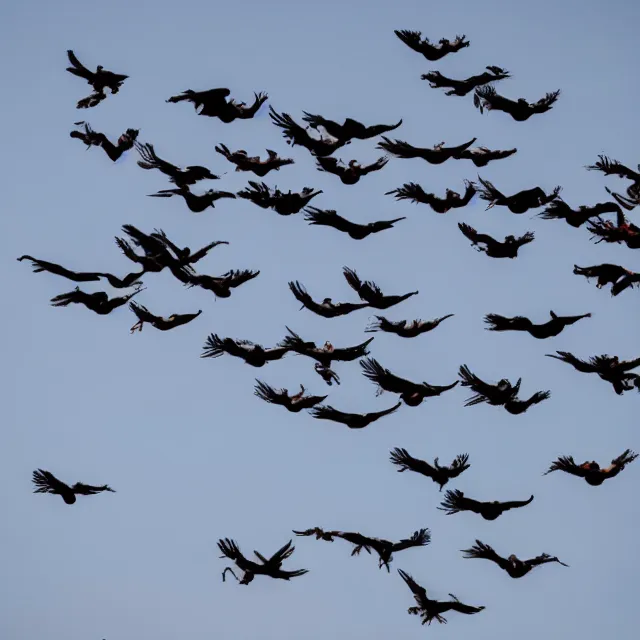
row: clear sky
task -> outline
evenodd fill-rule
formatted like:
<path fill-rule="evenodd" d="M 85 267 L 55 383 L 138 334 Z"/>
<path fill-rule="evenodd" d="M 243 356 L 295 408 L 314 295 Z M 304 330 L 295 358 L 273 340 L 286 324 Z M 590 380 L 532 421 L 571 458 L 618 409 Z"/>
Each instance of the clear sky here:
<path fill-rule="evenodd" d="M 612 262 L 640 271 L 637 255 L 625 247 L 591 243 L 587 230 L 494 208 L 476 200 L 466 209 L 439 217 L 426 206 L 400 202 L 382 194 L 411 180 L 440 193 L 480 174 L 508 193 L 535 186 L 563 185 L 563 198 L 572 206 L 606 201 L 605 184 L 623 191 L 626 183 L 583 169 L 603 152 L 635 168 L 639 154 L 636 28 L 640 11 L 632 2 L 442 2 L 396 0 L 392 3 L 259 1 L 103 2 L 7 2 L 0 11 L 0 63 L 2 70 L 0 241 L 4 278 L 0 468 L 0 636 L 5 640 L 205 640 L 418 639 L 428 633 L 447 638 L 609 637 L 632 640 L 637 616 L 638 462 L 598 489 L 562 473 L 541 477 L 551 461 L 563 453 L 607 463 L 628 447 L 640 451 L 635 392 L 618 398 L 606 383 L 543 356 L 560 348 L 584 357 L 604 352 L 630 358 L 639 355 L 637 290 L 615 297 L 572 274 L 572 267 Z M 357 301 L 340 272 L 347 264 L 391 294 L 418 289 L 421 293 L 385 314 L 396 320 L 456 314 L 435 331 L 411 341 L 376 333 L 371 354 L 399 375 L 443 385 L 454 381 L 463 362 L 488 380 L 523 377 L 523 395 L 550 388 L 553 397 L 518 417 L 491 406 L 463 407 L 468 391 L 458 388 L 417 408 L 406 408 L 360 432 L 266 404 L 253 395 L 254 378 L 294 390 L 301 383 L 343 411 L 375 411 L 395 404 L 391 393 L 378 397 L 356 362 L 335 365 L 343 386 L 327 388 L 304 357 L 291 356 L 257 370 L 233 358 L 199 359 L 209 332 L 273 345 L 285 335 L 285 323 L 308 340 L 346 346 L 363 341 L 369 310 L 329 321 L 299 308 L 286 283 L 298 278 L 314 297 Z M 385 169 L 350 187 L 317 170 L 307 150 L 288 147 L 264 108 L 254 120 L 229 123 L 197 116 L 190 105 L 163 102 L 177 92 L 227 86 L 240 101 L 266 90 L 273 107 L 300 119 L 302 109 L 338 120 L 351 116 L 368 124 L 405 122 L 393 135 L 416 145 L 459 144 L 474 136 L 489 148 L 519 148 L 518 154 L 479 171 L 467 160 L 433 166 L 419 160 L 392 159 Z M 239 199 L 194 216 L 180 199 L 158 200 L 145 195 L 170 186 L 163 175 L 138 168 L 134 151 L 114 165 L 101 150 L 68 138 L 74 122 L 83 119 L 114 140 L 130 126 L 163 157 L 179 165 L 201 164 L 226 175 L 212 187 L 238 191 L 249 180 L 213 150 L 217 142 L 264 156 L 267 147 L 297 161 L 265 180 L 286 190 L 312 186 L 325 191 L 313 203 L 359 221 L 408 216 L 393 229 L 358 242 L 331 229 L 308 226 L 301 215 L 284 218 Z M 157 314 L 204 311 L 192 324 L 163 334 L 148 325 L 141 334 L 128 334 L 136 319 L 126 307 L 102 318 L 79 306 L 53 308 L 48 299 L 76 285 L 14 260 L 24 253 L 80 270 L 126 273 L 134 269 L 112 241 L 126 222 L 148 232 L 161 227 L 176 243 L 196 248 L 214 240 L 229 240 L 198 265 L 198 271 L 217 275 L 233 268 L 261 269 L 260 276 L 223 301 L 200 289 L 184 289 L 168 272 L 148 275 L 139 301 Z M 222 580 L 217 538 L 235 537 L 243 551 L 270 554 L 292 537 L 291 530 L 316 526 L 400 540 L 424 525 L 432 530 L 431 546 L 397 553 L 389 575 L 370 556 L 350 558 L 351 545 L 300 538 L 288 566 L 311 571 L 289 583 L 259 577 L 247 588 Z M 473 466 L 451 486 L 483 500 L 535 498 L 532 505 L 489 523 L 472 514 L 444 515 L 436 485 L 414 473 L 397 474 L 387 455 L 397 445 L 424 459 L 448 461 L 466 451 Z M 518 124 L 502 113 L 479 114 L 468 97 L 448 97 L 419 79 L 430 68 L 458 78 L 481 72 L 486 65 L 503 66 L 514 76 L 498 85 L 504 95 L 534 100 L 559 87 L 563 92 L 553 111 Z M 438 599 L 451 593 L 486 610 L 475 616 L 449 615 L 449 624 L 428 630 L 405 611 L 415 603 L 395 569 L 406 569 Z M 542 323 L 550 311 L 594 315 L 548 341 L 484 331 L 484 314 L 523 315 Z M 68 47 L 91 69 L 98 64 L 130 76 L 118 95 L 85 112 L 74 108 L 89 86 L 66 72 Z M 479 538 L 505 555 L 557 554 L 570 568 L 550 564 L 515 582 L 489 562 L 464 560 L 460 552 Z M 537 238 L 513 261 L 495 261 L 474 250 L 456 227 L 461 220 L 500 237 L 534 230 Z M 118 493 L 82 498 L 70 508 L 58 497 L 32 494 L 31 472 L 41 466 L 65 480 L 111 485 Z M 416 29 L 434 40 L 466 33 L 472 46 L 431 64 L 395 38 L 395 29 Z M 372 140 L 352 143 L 336 157 L 370 162 L 381 155 Z"/>

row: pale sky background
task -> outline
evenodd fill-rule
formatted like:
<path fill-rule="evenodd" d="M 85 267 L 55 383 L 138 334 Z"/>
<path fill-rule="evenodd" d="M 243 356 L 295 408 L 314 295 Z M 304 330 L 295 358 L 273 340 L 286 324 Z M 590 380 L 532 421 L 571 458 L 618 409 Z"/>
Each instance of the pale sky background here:
<path fill-rule="evenodd" d="M 583 169 L 603 152 L 634 168 L 638 161 L 636 32 L 640 11 L 632 2 L 442 2 L 397 0 L 391 3 L 267 1 L 95 2 L 7 2 L 0 11 L 0 49 L 3 81 L 1 243 L 4 276 L 2 438 L 0 444 L 0 636 L 5 640 L 205 640 L 417 639 L 435 633 L 440 638 L 506 639 L 636 637 L 640 463 L 597 489 L 565 474 L 541 475 L 559 454 L 608 462 L 628 447 L 640 451 L 635 392 L 618 398 L 609 385 L 546 357 L 559 348 L 584 357 L 605 352 L 628 358 L 639 356 L 637 290 L 613 297 L 572 273 L 572 266 L 614 262 L 640 271 L 637 255 L 625 247 L 591 243 L 587 230 L 486 206 L 476 200 L 465 209 L 440 217 L 425 206 L 396 201 L 383 193 L 412 180 L 439 194 L 481 174 L 508 194 L 537 185 L 549 190 L 559 183 L 570 206 L 606 201 L 605 184 L 623 192 L 628 183 Z M 254 378 L 294 390 L 301 383 L 343 411 L 375 411 L 395 404 L 391 393 L 378 397 L 356 362 L 336 364 L 343 386 L 328 388 L 314 372 L 312 361 L 294 355 L 256 370 L 233 358 L 198 359 L 209 332 L 274 345 L 290 326 L 306 339 L 346 346 L 364 340 L 369 310 L 330 321 L 300 310 L 286 283 L 298 278 L 315 298 L 357 301 L 340 272 L 346 264 L 393 294 L 418 289 L 421 293 L 385 314 L 394 319 L 456 315 L 433 332 L 411 341 L 377 333 L 370 354 L 399 375 L 440 384 L 451 383 L 463 362 L 486 380 L 523 377 L 523 395 L 550 388 L 553 397 L 518 417 L 492 406 L 463 407 L 468 391 L 460 388 L 358 431 L 272 406 L 253 396 Z M 418 160 L 392 160 L 385 169 L 350 187 L 317 170 L 307 150 L 288 147 L 264 108 L 254 120 L 226 124 L 196 115 L 191 105 L 164 103 L 174 93 L 228 86 L 241 101 L 264 89 L 273 107 L 300 120 L 302 109 L 338 120 L 351 116 L 368 124 L 405 122 L 392 136 L 420 146 L 478 138 L 478 144 L 520 152 L 479 171 L 467 160 L 432 166 Z M 102 151 L 68 138 L 74 121 L 85 119 L 114 141 L 127 127 L 141 128 L 140 139 L 176 165 L 203 164 L 226 177 L 197 187 L 241 190 L 249 180 L 213 150 L 217 142 L 264 156 L 266 146 L 297 162 L 264 180 L 283 189 L 322 188 L 314 204 L 361 222 L 407 215 L 394 229 L 358 242 L 332 229 L 308 226 L 301 215 L 284 218 L 239 199 L 194 216 L 180 199 L 158 200 L 145 195 L 170 186 L 162 174 L 139 169 L 135 152 L 113 165 Z M 148 325 L 141 334 L 128 335 L 136 319 L 126 306 L 103 318 L 79 306 L 54 309 L 48 299 L 76 285 L 14 260 L 25 253 L 79 270 L 125 273 L 134 270 L 112 241 L 126 222 L 148 232 L 161 227 L 178 244 L 197 248 L 213 240 L 229 240 L 196 266 L 215 276 L 233 268 L 260 268 L 260 276 L 221 301 L 205 290 L 183 288 L 168 272 L 148 275 L 139 301 L 157 314 L 205 310 L 192 324 L 163 334 Z M 259 577 L 247 588 L 222 580 L 217 538 L 233 537 L 244 552 L 272 553 L 292 537 L 291 530 L 314 526 L 351 530 L 395 540 L 425 526 L 432 530 L 432 545 L 396 554 L 391 574 L 378 570 L 374 556 L 350 557 L 351 545 L 300 538 L 287 568 L 308 568 L 310 573 L 289 583 Z M 398 474 L 387 456 L 397 445 L 426 460 L 469 452 L 472 467 L 449 486 L 481 500 L 536 498 L 530 506 L 489 523 L 472 514 L 444 515 L 436 484 L 413 473 Z M 552 111 L 522 124 L 499 112 L 480 115 L 471 98 L 448 97 L 419 79 L 430 68 L 459 79 L 482 71 L 486 65 L 503 66 L 514 76 L 496 85 L 504 95 L 534 100 L 559 87 L 563 93 Z M 405 611 L 415 603 L 395 569 L 404 568 L 437 599 L 452 594 L 487 609 L 476 616 L 448 615 L 449 624 L 426 629 Z M 551 309 L 562 315 L 594 314 L 548 341 L 484 331 L 484 314 L 524 315 L 543 323 Z M 68 47 L 91 69 L 98 64 L 130 76 L 119 93 L 87 112 L 74 107 L 91 89 L 66 71 Z M 548 551 L 572 566 L 549 565 L 515 582 L 493 564 L 460 556 L 477 539 L 524 558 Z M 535 230 L 536 240 L 514 261 L 492 260 L 474 250 L 456 227 L 461 220 L 500 237 Z M 118 493 L 81 498 L 70 508 L 55 496 L 32 494 L 31 473 L 42 466 L 66 481 L 110 484 Z M 420 30 L 433 40 L 465 33 L 472 46 L 431 64 L 394 37 L 394 28 Z M 352 143 L 335 156 L 369 162 L 381 155 L 372 140 Z"/>

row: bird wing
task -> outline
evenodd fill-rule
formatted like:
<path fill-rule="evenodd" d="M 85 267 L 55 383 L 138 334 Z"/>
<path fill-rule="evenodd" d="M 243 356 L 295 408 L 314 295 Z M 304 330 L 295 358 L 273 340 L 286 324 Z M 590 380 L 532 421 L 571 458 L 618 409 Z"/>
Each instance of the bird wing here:
<path fill-rule="evenodd" d="M 413 593 L 416 600 L 421 606 L 428 600 L 427 593 L 426 589 L 418 584 L 411 576 L 402 570 L 398 569 L 399 574 Z"/>
<path fill-rule="evenodd" d="M 509 562 L 501 556 L 490 546 L 477 539 L 476 539 L 475 544 L 471 548 L 461 551 L 466 559 L 486 559 L 494 562 L 503 569 L 507 570 L 509 566 Z"/>
<path fill-rule="evenodd" d="M 535 234 L 532 232 L 526 232 L 525 234 L 517 238 L 516 237 L 515 244 L 516 244 L 520 247 L 532 242 L 535 238 Z"/>
<path fill-rule="evenodd" d="M 235 541 L 231 539 L 226 538 L 224 539 L 220 539 L 217 544 L 218 547 L 224 556 L 234 561 L 242 560 L 245 564 L 249 564 L 249 562 L 240 551 L 239 547 Z"/>
<path fill-rule="evenodd" d="M 611 461 L 611 466 L 601 470 L 606 477 L 612 477 L 616 475 L 628 464 L 634 461 L 639 455 L 629 449 L 627 449 L 619 456 Z"/>
<path fill-rule="evenodd" d="M 599 161 L 592 165 L 585 167 L 589 170 L 598 170 L 602 172 L 606 175 L 616 175 L 620 177 L 635 181 L 638 180 L 638 174 L 616 160 L 603 155 L 599 155 Z"/>
<path fill-rule="evenodd" d="M 134 262 L 139 263 L 141 258 L 138 256 L 128 242 L 123 239 L 117 236 L 115 239 L 116 244 L 127 258 Z"/>
<path fill-rule="evenodd" d="M 489 85 L 485 85 L 476 88 L 474 96 L 474 105 L 482 111 L 484 101 L 490 108 L 503 111 L 510 113 L 517 104 L 517 103 L 498 94 L 493 86 Z"/>
<path fill-rule="evenodd" d="M 244 358 L 254 344 L 245 340 L 239 341 L 229 338 L 221 338 L 216 334 L 211 333 L 206 340 L 201 357 L 206 359 L 207 357 L 214 358 L 219 357 L 226 353 L 232 356 Z"/>
<path fill-rule="evenodd" d="M 482 243 L 489 245 L 490 244 L 496 244 L 497 241 L 487 234 L 478 233 L 476 229 L 465 223 L 458 223 L 458 227 L 465 237 L 467 237 L 473 244 Z"/>
<path fill-rule="evenodd" d="M 283 130 L 283 136 L 288 140 L 290 144 L 298 144 L 302 146 L 308 147 L 308 145 L 313 144 L 313 140 L 306 131 L 292 119 L 290 115 L 286 113 L 278 114 L 270 104 L 270 116 L 274 124 Z"/>
<path fill-rule="evenodd" d="M 34 273 L 45 271 L 64 277 L 75 282 L 79 282 L 100 281 L 100 274 L 96 273 L 80 272 L 74 272 L 54 263 L 39 260 L 29 256 L 22 256 L 16 260 L 21 261 L 26 259 L 30 261 L 32 265 Z"/>
<path fill-rule="evenodd" d="M 381 169 L 388 163 L 389 159 L 387 156 L 382 156 L 376 161 L 372 164 L 361 167 L 360 170 L 361 175 L 366 175 L 372 172 L 377 171 Z"/>
<path fill-rule="evenodd" d="M 32 477 L 33 484 L 37 487 L 34 491 L 34 493 L 59 493 L 62 491 L 70 491 L 70 487 L 58 479 L 50 472 L 42 469 L 39 469 L 33 472 Z"/>
<path fill-rule="evenodd" d="M 542 113 L 548 111 L 551 107 L 557 100 L 561 92 L 559 89 L 555 91 L 546 93 L 546 95 L 535 103 L 531 104 L 531 107 L 534 113 Z"/>
<path fill-rule="evenodd" d="M 431 204 L 436 199 L 434 195 L 430 193 L 426 193 L 420 185 L 416 183 L 406 183 L 401 187 L 385 193 L 385 195 L 394 195 L 397 200 L 410 200 L 415 203 Z"/>
<path fill-rule="evenodd" d="M 406 45 L 416 52 L 425 54 L 423 53 L 431 49 L 435 49 L 437 48 L 430 44 L 427 38 L 421 39 L 422 35 L 420 31 L 404 30 L 394 30 L 395 35 Z"/>
<path fill-rule="evenodd" d="M 257 277 L 260 273 L 260 271 L 246 270 L 230 270 L 218 278 L 224 281 L 225 286 L 232 288 L 235 288 Z"/>
<path fill-rule="evenodd" d="M 433 478 L 436 472 L 435 468 L 425 461 L 411 456 L 405 448 L 395 448 L 390 455 L 391 462 L 400 467 L 397 472 L 402 472 L 409 470 L 423 475 L 430 478 Z"/>
<path fill-rule="evenodd" d="M 256 384 L 254 394 L 258 397 L 267 402 L 278 405 L 285 406 L 289 405 L 289 397 L 286 389 L 275 389 L 266 383 L 256 379 Z"/>
<path fill-rule="evenodd" d="M 373 125 L 365 128 L 367 138 L 371 138 L 394 130 L 398 128 L 402 125 L 403 121 L 401 118 L 398 123 L 391 125 L 377 124 L 379 125 Z"/>
<path fill-rule="evenodd" d="M 339 162 L 336 158 L 330 157 L 317 157 L 316 159 L 319 170 L 327 172 L 338 176 L 342 175 L 345 171 L 345 166 L 339 166 Z"/>
<path fill-rule="evenodd" d="M 309 411 L 313 418 L 329 420 L 345 424 L 349 424 L 349 423 L 353 417 L 360 414 L 347 413 L 338 410 L 329 405 L 322 405 L 311 408 Z"/>
<path fill-rule="evenodd" d="M 438 509 L 444 511 L 449 515 L 457 513 L 461 511 L 471 511 L 475 513 L 481 513 L 482 503 L 478 501 L 465 497 L 462 491 L 455 489 L 457 490 L 447 490 L 443 501 Z"/>
<path fill-rule="evenodd" d="M 92 72 L 81 63 L 76 56 L 72 50 L 67 50 L 67 54 L 69 61 L 73 66 L 66 69 L 69 72 L 88 81 L 90 85 L 92 84 L 95 78 L 95 73 Z"/>
<path fill-rule="evenodd" d="M 164 160 L 157 155 L 152 144 L 151 143 L 141 144 L 136 141 L 135 146 L 142 159 L 136 164 L 145 169 L 152 169 L 156 168 L 166 175 L 174 177 L 180 173 L 180 168 L 177 166 Z"/>
<path fill-rule="evenodd" d="M 422 529 L 415 531 L 410 538 L 403 539 L 398 542 L 393 544 L 392 549 L 395 552 L 414 547 L 425 546 L 429 544 L 431 540 L 430 530 L 427 528 L 422 528 Z"/>
<path fill-rule="evenodd" d="M 163 319 L 153 314 L 145 307 L 133 301 L 128 304 L 130 308 L 138 318 L 140 321 L 144 322 L 153 323 Z"/>
<path fill-rule="evenodd" d="M 292 540 L 290 540 L 275 552 L 265 563 L 271 566 L 278 568 L 280 567 L 284 560 L 288 559 L 294 552 L 295 548 L 292 544 Z M 254 550 L 254 553 L 258 554 Z"/>
<path fill-rule="evenodd" d="M 576 464 L 572 456 L 559 456 L 557 460 L 552 463 L 547 471 L 542 475 L 545 475 L 558 470 L 583 478 L 587 475 L 587 470 L 583 467 Z"/>
<path fill-rule="evenodd" d="M 551 357 L 572 365 L 577 370 L 584 373 L 594 373 L 598 372 L 598 367 L 591 363 L 580 359 L 568 352 L 560 351 L 556 351 L 558 355 L 550 354 L 544 354 L 548 357 Z"/>
<path fill-rule="evenodd" d="M 322 306 L 313 300 L 306 290 L 306 288 L 298 281 L 293 282 L 289 282 L 289 287 L 296 299 L 304 306 L 308 309 L 317 313 L 320 310 L 322 310 Z"/>
<path fill-rule="evenodd" d="M 389 392 L 401 394 L 419 389 L 419 385 L 395 375 L 390 370 L 383 367 L 378 361 L 373 358 L 365 358 L 359 362 L 363 370 L 363 374 L 382 389 Z"/>
<path fill-rule="evenodd" d="M 188 261 L 190 264 L 194 264 L 203 258 L 208 254 L 210 250 L 220 245 L 229 245 L 229 241 L 214 241 L 203 247 L 189 256 Z"/>
<path fill-rule="evenodd" d="M 436 153 L 432 149 L 416 147 L 404 141 L 398 140 L 393 141 L 382 135 L 382 142 L 378 143 L 377 148 L 386 151 L 396 157 L 405 159 L 418 158 L 426 159 Z"/>
<path fill-rule="evenodd" d="M 348 362 L 368 355 L 367 347 L 374 339 L 373 337 L 355 346 L 343 348 L 336 348 L 331 352 L 332 360 L 336 360 Z"/>
<path fill-rule="evenodd" d="M 116 492 L 107 485 L 98 486 L 94 486 L 79 482 L 76 482 L 71 488 L 75 494 L 82 495 L 94 495 L 104 491 Z"/>
<path fill-rule="evenodd" d="M 383 417 L 391 414 L 397 411 L 403 403 L 399 402 L 397 404 L 387 409 L 376 412 L 371 412 L 364 414 L 365 418 L 371 421 L 371 422 Z"/>
<path fill-rule="evenodd" d="M 533 501 L 534 497 L 532 494 L 529 499 L 521 501 L 508 501 L 499 503 L 503 510 L 510 510 L 510 509 L 523 507 L 529 504 Z"/>
<path fill-rule="evenodd" d="M 309 222 L 312 225 L 319 225 L 330 226 L 336 229 L 344 232 L 348 232 L 360 226 L 353 223 L 339 215 L 335 210 L 324 210 L 309 206 L 310 207 L 305 208 L 305 221 Z"/>
<path fill-rule="evenodd" d="M 447 474 L 450 478 L 454 478 L 458 476 L 470 467 L 470 464 L 468 463 L 469 455 L 466 453 L 457 456 L 447 470 Z"/>

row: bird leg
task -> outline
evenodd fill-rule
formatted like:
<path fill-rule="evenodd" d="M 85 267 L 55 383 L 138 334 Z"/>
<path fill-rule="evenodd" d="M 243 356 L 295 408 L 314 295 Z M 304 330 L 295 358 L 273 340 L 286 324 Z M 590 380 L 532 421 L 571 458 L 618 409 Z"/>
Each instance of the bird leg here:
<path fill-rule="evenodd" d="M 132 335 L 137 329 L 137 331 L 141 332 L 143 327 L 144 322 L 140 319 L 135 325 L 131 327 L 130 332 Z"/>
<path fill-rule="evenodd" d="M 419 607 L 415 606 L 413 607 L 411 607 L 407 610 L 409 614 L 414 615 L 421 615 L 421 610 Z"/>
<path fill-rule="evenodd" d="M 357 545 L 353 550 L 351 556 L 359 555 L 363 547 L 362 545 Z"/>
<path fill-rule="evenodd" d="M 225 582 L 226 578 L 226 572 L 230 572 L 239 583 L 240 581 L 231 567 L 226 567 L 222 573 L 222 581 Z"/>

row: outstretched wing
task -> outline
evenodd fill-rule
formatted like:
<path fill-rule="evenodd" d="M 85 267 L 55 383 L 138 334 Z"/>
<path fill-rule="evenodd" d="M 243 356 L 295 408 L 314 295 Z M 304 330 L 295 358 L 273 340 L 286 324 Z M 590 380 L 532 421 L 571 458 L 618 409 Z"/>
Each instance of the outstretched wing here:
<path fill-rule="evenodd" d="M 221 338 L 216 334 L 211 333 L 206 341 L 200 358 L 216 358 L 221 356 L 225 353 L 237 357 L 244 358 L 251 349 L 256 346 L 252 342 L 245 340 L 239 341 L 229 338 Z"/>
<path fill-rule="evenodd" d="M 238 545 L 235 541 L 231 539 L 226 538 L 224 539 L 220 539 L 217 544 L 218 547 L 224 556 L 234 561 L 241 560 L 245 562 L 248 562 L 241 552 Z"/>
<path fill-rule="evenodd" d="M 431 204 L 435 198 L 433 194 L 425 192 L 423 188 L 418 183 L 406 183 L 402 186 L 391 191 L 385 193 L 385 195 L 394 195 L 397 200 L 410 200 L 415 203 Z"/>
<path fill-rule="evenodd" d="M 435 468 L 425 461 L 411 456 L 405 448 L 396 448 L 390 453 L 390 458 L 391 462 L 399 467 L 398 472 L 403 472 L 407 470 L 419 473 L 432 479 L 436 471 Z"/>
<path fill-rule="evenodd" d="M 374 338 L 373 337 L 355 346 L 343 348 L 335 348 L 332 353 L 332 359 L 342 361 L 348 362 L 368 355 L 369 352 L 366 347 L 371 343 Z"/>
<path fill-rule="evenodd" d="M 75 494 L 82 495 L 94 495 L 105 491 L 112 492 L 116 492 L 107 485 L 97 486 L 88 485 L 80 482 L 74 484 L 71 488 Z"/>
<path fill-rule="evenodd" d="M 330 157 L 316 157 L 317 165 L 319 170 L 340 176 L 345 172 L 344 166 L 339 166 L 339 162 L 336 158 Z"/>
<path fill-rule="evenodd" d="M 387 409 L 376 412 L 371 412 L 364 414 L 367 419 L 372 422 L 378 419 L 391 414 L 397 411 L 401 406 L 403 402 L 399 402 L 391 407 Z"/>
<path fill-rule="evenodd" d="M 295 297 L 303 306 L 312 311 L 316 312 L 323 307 L 314 301 L 308 293 L 303 285 L 298 281 L 294 282 L 289 282 L 289 287 Z"/>
<path fill-rule="evenodd" d="M 535 234 L 532 232 L 526 232 L 525 234 L 517 238 L 516 237 L 515 243 L 519 246 L 523 246 L 527 244 L 532 242 L 535 238 Z"/>
<path fill-rule="evenodd" d="M 417 602 L 421 605 L 428 601 L 427 592 L 425 588 L 421 586 L 408 574 L 402 570 L 398 569 L 399 574 L 405 582 L 412 592 Z"/>
<path fill-rule="evenodd" d="M 381 169 L 388 163 L 389 159 L 387 156 L 382 156 L 375 162 L 369 165 L 361 167 L 360 172 L 363 175 L 369 174 L 369 173 L 377 171 Z"/>
<path fill-rule="evenodd" d="M 160 317 L 156 316 L 150 312 L 147 308 L 133 301 L 128 304 L 130 308 L 142 323 L 143 322 L 153 323 L 161 319 Z"/>
<path fill-rule="evenodd" d="M 583 478 L 587 475 L 587 469 L 576 464 L 572 456 L 560 456 L 557 460 L 552 463 L 547 471 L 542 475 L 545 475 L 558 470 Z"/>
<path fill-rule="evenodd" d="M 521 501 L 508 501 L 499 503 L 502 509 L 506 511 L 514 508 L 518 508 L 523 507 L 529 504 L 533 501 L 534 497 L 532 494 L 529 499 Z"/>
<path fill-rule="evenodd" d="M 288 394 L 286 389 L 275 389 L 269 385 L 257 379 L 254 394 L 258 397 L 267 402 L 278 405 L 285 406 L 288 404 Z"/>
<path fill-rule="evenodd" d="M 427 38 L 422 39 L 422 34 L 420 31 L 404 30 L 394 30 L 395 35 L 406 45 L 418 53 L 423 53 L 428 47 L 435 48 L 431 46 Z"/>
<path fill-rule="evenodd" d="M 474 244 L 482 243 L 487 244 L 494 244 L 497 242 L 491 236 L 477 232 L 477 230 L 469 225 L 461 222 L 462 223 L 458 223 L 458 227 L 465 237 L 466 237 Z"/>
<path fill-rule="evenodd" d="M 602 172 L 606 175 L 616 175 L 622 178 L 636 181 L 639 177 L 638 173 L 633 171 L 618 161 L 610 159 L 610 158 L 604 155 L 599 155 L 599 161 L 592 165 L 585 167 L 589 170 L 597 170 Z"/>
<path fill-rule="evenodd" d="M 365 358 L 359 362 L 363 370 L 363 374 L 371 381 L 378 385 L 382 390 L 400 394 L 411 391 L 418 388 L 416 384 L 393 374 L 390 370 L 385 368 L 374 358 Z"/>
<path fill-rule="evenodd" d="M 92 84 L 96 74 L 92 72 L 83 65 L 74 54 L 73 50 L 67 50 L 68 59 L 72 66 L 67 68 L 66 70 L 71 73 L 86 80 L 91 84 Z"/>
<path fill-rule="evenodd" d="M 426 148 L 416 147 L 404 141 L 398 140 L 393 141 L 382 135 L 382 141 L 378 143 L 377 148 L 385 151 L 396 157 L 405 159 L 418 158 L 425 158 L 429 151 L 434 151 Z"/>
<path fill-rule="evenodd" d="M 619 456 L 611 461 L 611 465 L 607 469 L 602 469 L 602 473 L 607 477 L 612 477 L 616 475 L 628 464 L 638 458 L 638 454 L 628 449 Z"/>
<path fill-rule="evenodd" d="M 58 493 L 66 491 L 70 492 L 70 487 L 58 479 L 50 472 L 42 469 L 39 469 L 33 472 L 32 477 L 33 484 L 36 486 L 33 493 Z"/>
<path fill-rule="evenodd" d="M 452 463 L 448 468 L 447 475 L 451 478 L 457 477 L 471 466 L 468 462 L 469 456 L 466 452 L 457 456 Z"/>
<path fill-rule="evenodd" d="M 465 497 L 463 492 L 457 489 L 453 490 L 447 490 L 443 501 L 438 509 L 444 511 L 449 515 L 451 515 L 463 511 L 471 511 L 475 513 L 481 513 L 481 502 Z"/>
<path fill-rule="evenodd" d="M 469 559 L 484 559 L 492 561 L 505 570 L 508 570 L 509 564 L 507 560 L 495 552 L 495 550 L 490 546 L 477 539 L 476 538 L 475 543 L 471 548 L 461 551 L 465 555 L 462 557 Z"/>
<path fill-rule="evenodd" d="M 274 107 L 270 105 L 269 109 L 271 118 L 274 124 L 283 130 L 283 135 L 291 145 L 298 144 L 302 146 L 306 146 L 313 142 L 313 140 L 306 131 L 292 119 L 290 115 L 286 113 L 279 114 L 272 108 Z"/>
<path fill-rule="evenodd" d="M 251 270 L 231 270 L 219 277 L 220 280 L 224 280 L 225 285 L 231 288 L 235 288 L 255 278 L 260 274 L 259 270 L 255 271 Z"/>
<path fill-rule="evenodd" d="M 152 144 L 150 143 L 141 144 L 136 141 L 134 144 L 142 159 L 137 164 L 144 169 L 158 169 L 166 175 L 173 176 L 177 175 L 180 171 L 178 167 L 158 157 Z"/>
<path fill-rule="evenodd" d="M 548 92 L 545 96 L 536 102 L 531 105 L 532 109 L 534 113 L 543 113 L 549 110 L 552 106 L 557 100 L 562 90 L 557 90 L 553 92 Z"/>
<path fill-rule="evenodd" d="M 319 225 L 330 226 L 340 231 L 347 232 L 358 226 L 348 220 L 337 214 L 336 210 L 324 210 L 309 206 L 304 209 L 306 215 L 304 219 L 312 225 Z"/>
<path fill-rule="evenodd" d="M 358 414 L 346 413 L 338 410 L 329 405 L 320 405 L 310 409 L 309 412 L 314 418 L 328 420 L 345 424 L 349 424 L 353 416 Z"/>
<path fill-rule="evenodd" d="M 545 354 L 545 355 L 569 364 L 573 366 L 577 370 L 584 373 L 596 373 L 599 369 L 591 363 L 578 358 L 569 352 L 557 351 L 557 355 L 551 354 Z"/>
<path fill-rule="evenodd" d="M 410 538 L 400 540 L 399 542 L 393 544 L 392 551 L 395 552 L 414 547 L 425 546 L 429 544 L 431 540 L 430 530 L 427 528 L 423 528 L 414 532 Z"/>

